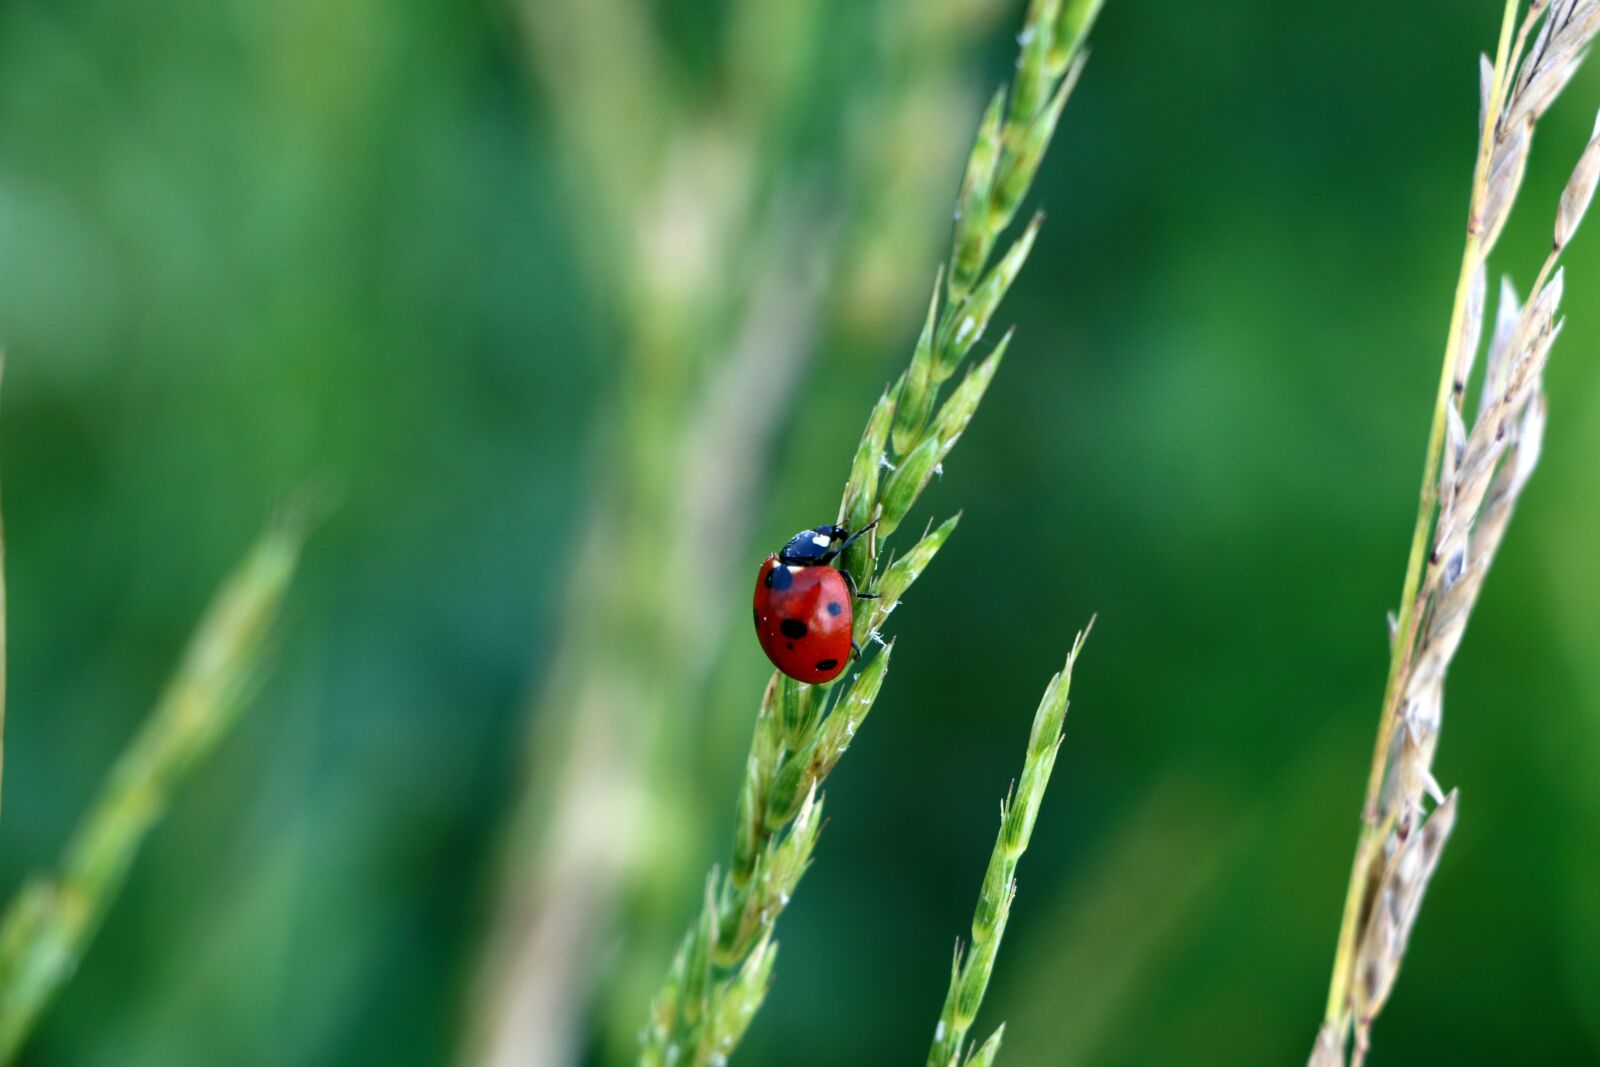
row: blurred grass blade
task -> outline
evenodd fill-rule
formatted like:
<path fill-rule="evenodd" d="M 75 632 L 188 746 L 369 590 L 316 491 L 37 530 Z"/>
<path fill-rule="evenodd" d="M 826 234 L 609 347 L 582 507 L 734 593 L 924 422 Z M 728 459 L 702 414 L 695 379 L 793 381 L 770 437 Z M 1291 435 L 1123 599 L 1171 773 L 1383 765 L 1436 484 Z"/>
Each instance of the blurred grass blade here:
<path fill-rule="evenodd" d="M 304 531 L 299 517 L 273 525 L 219 591 L 191 639 L 181 663 L 154 710 L 113 767 L 97 799 L 69 841 L 58 872 L 29 879 L 0 922 L 0 1064 L 12 1061 L 48 1003 L 73 972 L 124 882 L 146 836 L 163 813 L 186 772 L 212 748 L 238 712 L 259 677 L 263 646 L 295 569 Z"/>
<path fill-rule="evenodd" d="M 7 594 L 5 570 L 5 547 L 3 511 L 0 511 L 0 810 L 3 810 L 4 745 L 6 700 L 8 682 L 7 673 L 8 635 L 7 630 Z M 3 380 L 5 357 L 4 351 L 0 349 L 0 380 Z"/>

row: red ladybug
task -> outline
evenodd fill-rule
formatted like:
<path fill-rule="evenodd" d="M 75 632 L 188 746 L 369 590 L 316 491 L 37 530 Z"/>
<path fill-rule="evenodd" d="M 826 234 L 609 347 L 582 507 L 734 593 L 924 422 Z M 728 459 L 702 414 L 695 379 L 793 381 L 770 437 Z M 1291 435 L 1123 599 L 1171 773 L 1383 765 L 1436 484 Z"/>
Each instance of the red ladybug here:
<path fill-rule="evenodd" d="M 760 645 L 779 671 L 803 683 L 820 684 L 839 676 L 851 654 L 860 654 L 852 640 L 853 598 L 875 599 L 875 595 L 857 593 L 851 575 L 830 565 L 854 540 L 872 529 L 876 522 L 852 534 L 840 526 L 825 525 L 799 532 L 778 552 L 768 557 L 759 570 L 754 593 L 754 623 Z"/>

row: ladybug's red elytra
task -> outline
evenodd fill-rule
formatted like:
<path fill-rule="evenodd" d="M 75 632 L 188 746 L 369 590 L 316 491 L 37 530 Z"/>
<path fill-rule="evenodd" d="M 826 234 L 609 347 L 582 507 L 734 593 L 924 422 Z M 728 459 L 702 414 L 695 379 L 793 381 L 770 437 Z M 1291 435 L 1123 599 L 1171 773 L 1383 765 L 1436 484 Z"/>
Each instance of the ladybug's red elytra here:
<path fill-rule="evenodd" d="M 852 639 L 854 598 L 875 599 L 875 594 L 858 594 L 849 574 L 831 565 L 852 542 L 876 526 L 876 521 L 853 534 L 840 526 L 826 525 L 799 532 L 778 552 L 768 557 L 759 570 L 754 593 L 754 621 L 758 640 L 771 661 L 784 674 L 804 683 L 821 684 L 841 674 L 850 656 L 860 654 Z"/>

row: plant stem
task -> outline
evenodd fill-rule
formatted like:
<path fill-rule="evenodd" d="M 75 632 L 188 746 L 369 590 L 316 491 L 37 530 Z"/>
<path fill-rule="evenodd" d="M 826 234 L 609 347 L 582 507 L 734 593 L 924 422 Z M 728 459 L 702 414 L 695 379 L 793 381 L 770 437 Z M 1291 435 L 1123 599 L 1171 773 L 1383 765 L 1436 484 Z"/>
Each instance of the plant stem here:
<path fill-rule="evenodd" d="M 1459 362 L 1468 295 L 1482 259 L 1482 215 L 1490 160 L 1504 94 L 1519 0 L 1506 0 L 1487 104 L 1483 115 L 1472 183 L 1466 241 L 1459 272 L 1427 448 L 1417 514 L 1400 603 L 1398 619 L 1362 815 L 1362 825 L 1345 902 L 1324 1021 L 1346 1025 L 1354 957 L 1364 901 L 1380 851 L 1379 800 L 1387 770 L 1399 707 L 1400 684 L 1414 649 L 1419 612 L 1419 594 L 1437 500 L 1437 479 L 1446 428 L 1446 412 Z M 1519 53 L 1529 25 L 1525 23 L 1517 37 Z"/>
<path fill-rule="evenodd" d="M 970 422 L 1006 349 L 1009 333 L 941 399 L 941 388 L 970 357 L 1027 257 L 1041 221 L 1037 215 L 998 256 L 996 246 L 1025 198 L 1083 62 L 1082 43 L 1100 0 L 1032 0 L 1025 19 L 1009 110 L 1004 92 L 997 94 L 980 125 L 961 190 L 949 262 L 942 271 L 909 366 L 873 407 L 853 460 L 836 521 L 855 530 L 873 522 L 876 533 L 857 542 L 838 565 L 878 598 L 861 606 L 853 622 L 854 639 L 868 649 L 899 598 L 936 553 L 955 524 L 949 519 L 880 571 L 878 557 Z M 735 1050 L 767 992 L 776 948 L 772 930 L 809 863 L 822 824 L 820 787 L 849 744 L 876 697 L 888 665 L 888 648 L 870 658 L 830 704 L 833 682 L 812 687 L 775 674 L 762 700 L 738 801 L 734 847 L 727 866 L 711 871 L 699 919 L 686 932 L 642 1034 L 641 1063 L 653 1067 L 686 1064 L 720 1067 Z"/>
<path fill-rule="evenodd" d="M 31 877 L 8 907 L 0 924 L 0 1065 L 11 1062 L 50 1001 L 70 977 L 123 884 L 147 834 L 162 815 L 185 772 L 210 751 L 257 681 L 262 646 L 293 575 L 302 538 L 299 520 L 271 528 L 219 592 L 195 632 L 181 664 L 152 713 L 106 777 L 99 796 L 69 841 L 57 873 Z"/>
<path fill-rule="evenodd" d="M 7 622 L 7 590 L 5 576 L 5 544 L 3 526 L 3 517 L 0 517 L 0 806 L 3 806 L 4 736 L 7 683 L 7 649 L 8 645 Z M 4 364 L 4 353 L 0 350 L 0 376 L 3 376 Z"/>
<path fill-rule="evenodd" d="M 1094 619 L 1076 637 L 1063 669 L 1051 678 L 1035 712 L 1022 773 L 1001 805 L 1001 826 L 981 886 L 971 926 L 971 941 L 963 953 L 959 943 L 950 982 L 928 1056 L 927 1067 L 957 1067 L 962 1063 L 969 1032 L 985 996 L 1016 889 L 1015 871 L 1019 860 L 1027 848 L 1061 742 L 1073 671 L 1092 624 Z M 1001 1039 L 1003 1025 L 965 1063 L 970 1067 L 995 1055 Z"/>

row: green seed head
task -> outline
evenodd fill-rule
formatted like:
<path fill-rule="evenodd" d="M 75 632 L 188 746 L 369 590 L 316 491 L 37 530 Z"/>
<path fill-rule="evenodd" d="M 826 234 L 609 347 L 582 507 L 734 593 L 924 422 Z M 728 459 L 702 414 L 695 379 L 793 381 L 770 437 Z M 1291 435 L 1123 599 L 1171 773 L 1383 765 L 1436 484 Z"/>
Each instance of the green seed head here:
<path fill-rule="evenodd" d="M 959 198 L 954 233 L 948 296 L 951 301 L 960 301 L 980 276 L 998 231 L 991 223 L 990 206 L 992 185 L 1002 139 L 1002 117 L 1006 96 L 1002 87 L 994 95 L 984 115 L 971 153 Z"/>
<path fill-rule="evenodd" d="M 902 381 L 898 395 L 894 422 L 893 445 L 897 456 L 910 453 L 918 442 L 934 403 L 936 391 L 934 345 L 938 317 L 940 281 L 937 277 L 923 328 L 915 348 L 911 363 Z"/>
<path fill-rule="evenodd" d="M 899 466 L 890 476 L 881 494 L 883 512 L 878 529 L 879 537 L 886 538 L 892 534 L 920 495 L 933 475 L 941 454 L 940 443 L 935 437 L 928 437 L 909 455 L 902 459 Z"/>
<path fill-rule="evenodd" d="M 1053 72 L 1064 71 L 1081 53 L 1082 45 L 1103 5 L 1104 0 L 1066 0 L 1060 10 L 1050 52 L 1049 65 Z"/>

